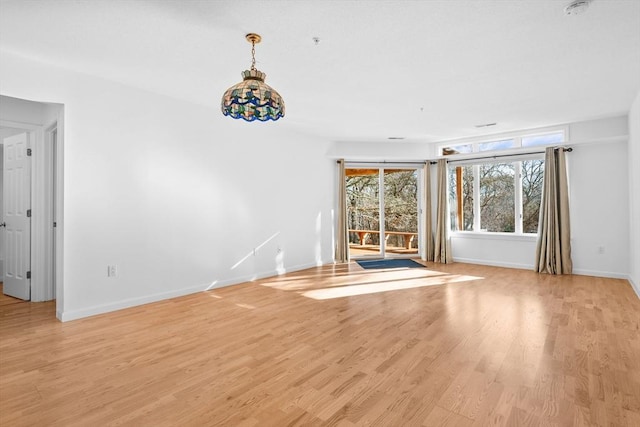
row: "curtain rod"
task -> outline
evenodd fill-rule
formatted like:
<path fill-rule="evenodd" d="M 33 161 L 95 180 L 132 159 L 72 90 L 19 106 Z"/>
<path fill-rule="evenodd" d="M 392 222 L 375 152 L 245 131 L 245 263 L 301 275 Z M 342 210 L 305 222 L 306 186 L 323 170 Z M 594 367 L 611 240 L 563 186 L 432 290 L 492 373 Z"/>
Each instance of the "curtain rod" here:
<path fill-rule="evenodd" d="M 487 159 L 491 159 L 507 157 L 517 157 L 534 154 L 544 154 L 546 151 L 533 151 L 529 152 L 515 152 L 510 154 L 494 155 L 490 155 L 475 157 L 471 156 L 466 158 L 448 161 L 448 163 L 454 163 L 458 162 L 478 160 Z M 555 149 L 561 149 L 565 152 L 572 152 L 574 148 L 570 147 L 558 147 Z M 431 162 L 431 164 L 435 164 L 438 162 Z M 443 158 L 447 158 L 444 155 Z"/>
<path fill-rule="evenodd" d="M 410 164 L 423 165 L 428 162 L 426 161 L 352 161 L 344 160 L 344 163 L 355 164 L 371 164 L 369 165 L 378 164 Z M 335 162 L 340 163 L 340 159 Z"/>

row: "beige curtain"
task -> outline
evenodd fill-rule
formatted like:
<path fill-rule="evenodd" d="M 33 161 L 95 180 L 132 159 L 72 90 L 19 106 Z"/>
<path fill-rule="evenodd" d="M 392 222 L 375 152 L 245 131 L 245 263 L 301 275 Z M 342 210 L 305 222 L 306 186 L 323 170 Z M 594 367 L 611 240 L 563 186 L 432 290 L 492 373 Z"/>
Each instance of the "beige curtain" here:
<path fill-rule="evenodd" d="M 444 159 L 439 159 L 437 165 L 437 211 L 436 215 L 437 221 L 434 254 L 434 262 L 444 263 L 444 264 L 453 262 L 453 260 L 448 232 L 448 211 L 447 172 L 447 161 Z"/>
<path fill-rule="evenodd" d="M 348 226 L 347 220 L 346 197 L 345 166 L 344 160 L 338 160 L 338 201 L 337 224 L 337 230 L 335 256 L 335 260 L 342 263 L 349 262 Z"/>
<path fill-rule="evenodd" d="M 431 166 L 429 161 L 427 161 L 423 168 L 425 192 L 424 190 L 426 208 L 425 211 L 425 221 L 424 225 L 425 229 L 425 261 L 434 261 L 434 242 L 432 218 L 432 208 L 431 185 Z"/>
<path fill-rule="evenodd" d="M 543 273 L 556 274 L 572 274 L 572 268 L 570 234 L 569 201 L 566 162 L 564 149 L 550 147 L 545 150 L 545 165 L 544 182 L 539 221 L 535 271 Z"/>

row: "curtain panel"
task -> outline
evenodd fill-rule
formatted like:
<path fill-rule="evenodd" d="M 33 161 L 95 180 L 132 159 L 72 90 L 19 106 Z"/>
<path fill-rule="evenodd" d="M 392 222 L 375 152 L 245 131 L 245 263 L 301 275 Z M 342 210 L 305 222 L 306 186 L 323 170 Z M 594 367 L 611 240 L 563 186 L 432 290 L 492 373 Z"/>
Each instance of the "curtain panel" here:
<path fill-rule="evenodd" d="M 451 248 L 449 236 L 448 217 L 449 206 L 447 186 L 447 160 L 443 159 L 439 159 L 437 165 L 437 212 L 436 214 L 437 220 L 434 253 L 434 262 L 447 264 L 453 262 L 453 258 Z"/>
<path fill-rule="evenodd" d="M 345 162 L 343 158 L 337 161 L 338 167 L 337 180 L 338 187 L 337 228 L 335 255 L 336 262 L 344 263 L 349 262 L 348 224 L 347 221 L 346 194 Z"/>
<path fill-rule="evenodd" d="M 569 203 L 568 185 L 566 159 L 564 148 L 558 148 L 548 147 L 545 151 L 545 166 L 543 190 L 539 220 L 535 268 L 536 272 L 558 275 L 572 273 L 572 261 L 571 257 Z"/>
<path fill-rule="evenodd" d="M 427 161 L 423 168 L 424 180 L 424 185 L 425 189 L 424 193 L 425 197 L 425 220 L 424 224 L 425 236 L 425 261 L 434 261 L 434 236 L 433 231 L 432 208 L 431 174 L 431 166 L 429 161 Z"/>

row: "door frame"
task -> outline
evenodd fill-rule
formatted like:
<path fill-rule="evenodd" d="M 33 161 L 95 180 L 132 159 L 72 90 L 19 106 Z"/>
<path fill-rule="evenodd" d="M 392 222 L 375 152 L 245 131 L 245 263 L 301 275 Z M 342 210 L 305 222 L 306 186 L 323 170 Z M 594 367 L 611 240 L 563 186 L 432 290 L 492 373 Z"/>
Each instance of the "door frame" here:
<path fill-rule="evenodd" d="M 424 163 L 404 162 L 377 162 L 345 161 L 345 169 L 378 169 L 379 197 L 378 204 L 380 228 L 380 249 L 377 254 L 354 256 L 350 256 L 351 259 L 376 259 L 399 258 L 419 258 L 424 259 L 424 246 L 423 242 L 424 238 L 423 220 L 425 200 L 424 199 L 424 171 L 423 169 Z M 418 246 L 416 254 L 390 254 L 386 253 L 385 229 L 384 225 L 385 221 L 384 202 L 384 169 L 400 169 L 415 170 L 417 174 L 417 226 L 418 234 L 417 238 Z"/>
<path fill-rule="evenodd" d="M 36 302 L 56 299 L 56 312 L 58 318 L 62 307 L 62 275 L 63 259 L 62 255 L 63 195 L 62 155 L 63 151 L 62 120 L 62 108 L 60 108 L 56 119 L 45 126 L 34 124 L 0 119 L 0 126 L 20 129 L 30 133 L 32 139 L 31 178 L 31 207 L 32 211 L 31 232 L 31 301 Z M 54 153 L 52 141 L 53 132 L 57 133 L 57 139 Z M 55 207 L 57 227 L 53 227 L 53 215 Z M 55 182 L 55 190 L 50 183 Z M 54 160 L 58 161 L 54 167 Z M 54 171 L 56 175 L 54 180 Z"/>

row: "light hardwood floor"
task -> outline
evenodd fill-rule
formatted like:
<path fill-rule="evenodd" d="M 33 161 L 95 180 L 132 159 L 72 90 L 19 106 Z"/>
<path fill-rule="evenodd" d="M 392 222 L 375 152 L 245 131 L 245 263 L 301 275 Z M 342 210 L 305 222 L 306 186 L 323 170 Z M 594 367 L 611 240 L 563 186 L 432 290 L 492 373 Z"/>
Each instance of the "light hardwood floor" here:
<path fill-rule="evenodd" d="M 580 276 L 553 277 L 526 271 L 460 264 L 441 266 L 428 263 L 429 269 L 363 270 L 358 265 L 328 266 L 197 294 L 67 323 L 54 320 L 54 303 L 24 303 L 5 297 L 0 302 L 0 426 L 218 426 L 359 425 L 404 426 L 557 425 L 640 426 L 640 302 L 627 281 Z"/>

